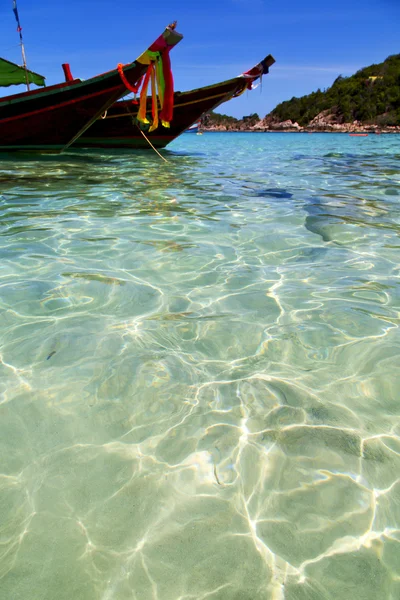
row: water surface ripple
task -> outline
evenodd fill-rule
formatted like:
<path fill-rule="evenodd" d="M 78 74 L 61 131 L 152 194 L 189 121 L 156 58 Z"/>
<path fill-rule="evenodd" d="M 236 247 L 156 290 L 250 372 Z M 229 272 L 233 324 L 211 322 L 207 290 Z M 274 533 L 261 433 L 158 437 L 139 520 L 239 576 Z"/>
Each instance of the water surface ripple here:
<path fill-rule="evenodd" d="M 400 137 L 287 134 L 209 134 L 181 136 L 165 153 L 167 164 L 150 152 L 71 152 L 59 157 L 0 157 L 0 600 L 17 600 L 390 600 L 400 599 L 400 480 L 399 325 Z"/>

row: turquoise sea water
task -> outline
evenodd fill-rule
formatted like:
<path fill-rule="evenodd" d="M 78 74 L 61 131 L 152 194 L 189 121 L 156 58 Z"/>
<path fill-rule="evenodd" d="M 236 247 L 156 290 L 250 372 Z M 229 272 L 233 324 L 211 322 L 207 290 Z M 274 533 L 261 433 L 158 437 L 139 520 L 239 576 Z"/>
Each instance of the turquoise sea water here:
<path fill-rule="evenodd" d="M 371 136 L 364 138 L 325 134 L 206 134 L 202 136 L 184 135 L 170 146 L 165 164 L 153 153 L 72 152 L 61 157 L 0 156 L 0 600 L 398 600 L 400 596 L 400 379 L 399 374 L 400 136 Z"/>

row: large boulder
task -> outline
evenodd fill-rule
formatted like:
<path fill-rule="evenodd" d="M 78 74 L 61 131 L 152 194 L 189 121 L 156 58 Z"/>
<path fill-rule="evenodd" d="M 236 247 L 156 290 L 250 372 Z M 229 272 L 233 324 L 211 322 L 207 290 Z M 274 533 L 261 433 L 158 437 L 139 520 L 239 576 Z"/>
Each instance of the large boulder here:
<path fill-rule="evenodd" d="M 270 130 L 281 131 L 298 131 L 302 130 L 302 129 L 297 122 L 293 123 L 290 119 L 282 122 L 278 122 L 272 123 L 268 126 Z"/>

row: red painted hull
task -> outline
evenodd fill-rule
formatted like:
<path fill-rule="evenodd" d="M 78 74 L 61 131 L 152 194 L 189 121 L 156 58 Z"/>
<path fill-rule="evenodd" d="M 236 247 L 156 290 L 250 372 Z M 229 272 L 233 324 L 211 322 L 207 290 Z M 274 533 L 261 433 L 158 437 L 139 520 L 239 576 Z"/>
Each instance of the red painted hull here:
<path fill-rule="evenodd" d="M 222 103 L 227 101 L 243 92 L 251 82 L 259 78 L 261 74 L 268 72 L 268 67 L 275 61 L 270 55 L 259 65 L 242 76 L 213 85 L 182 93 L 177 91 L 174 95 L 174 113 L 170 128 L 165 128 L 160 125 L 154 132 L 143 131 L 155 148 L 163 148 L 186 130 L 204 114 L 214 109 Z M 97 120 L 73 146 L 92 148 L 115 148 L 148 149 L 150 145 L 142 134 L 137 119 L 137 106 L 131 101 L 123 101 L 115 103 L 108 111 L 106 118 Z M 151 114 L 151 100 L 148 98 L 148 113 Z"/>
<path fill-rule="evenodd" d="M 117 70 L 115 70 L 85 81 L 75 80 L 46 88 L 0 98 L 0 151 L 27 150 L 37 150 L 57 152 L 69 146 L 80 135 L 103 113 L 117 100 L 129 93 Z M 135 85 L 147 68 L 147 64 L 138 60 L 124 67 L 124 74 L 130 85 Z M 158 47 L 162 53 L 164 48 L 175 45 L 181 38 L 179 34 L 168 29 L 149 48 Z"/>

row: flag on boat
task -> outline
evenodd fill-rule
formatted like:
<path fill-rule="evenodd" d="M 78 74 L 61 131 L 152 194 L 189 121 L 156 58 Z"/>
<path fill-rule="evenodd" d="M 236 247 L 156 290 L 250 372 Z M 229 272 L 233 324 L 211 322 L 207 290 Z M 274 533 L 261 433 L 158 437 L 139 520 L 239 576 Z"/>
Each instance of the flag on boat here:
<path fill-rule="evenodd" d="M 13 0 L 13 10 L 17 23 L 17 32 L 19 32 L 21 34 L 22 29 L 19 18 L 17 5 L 16 0 Z"/>

